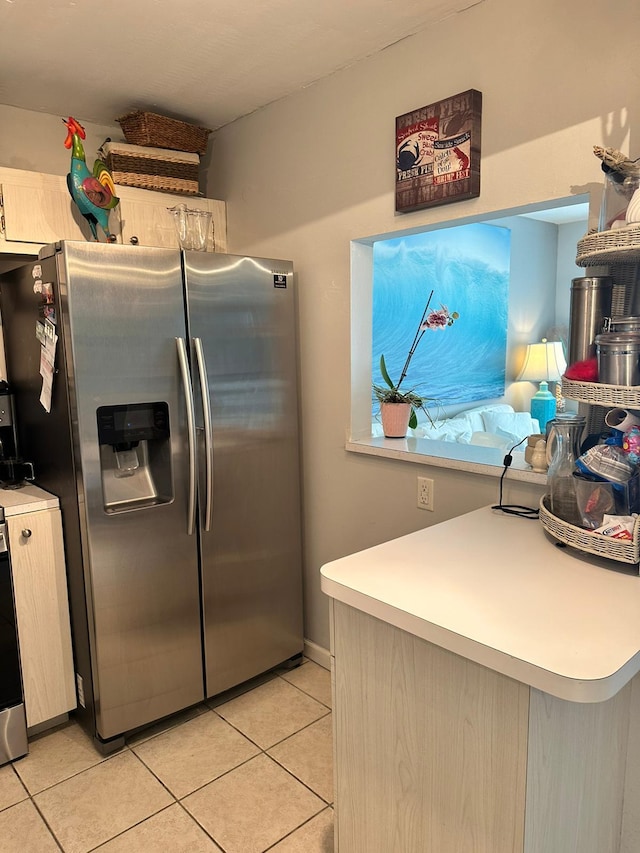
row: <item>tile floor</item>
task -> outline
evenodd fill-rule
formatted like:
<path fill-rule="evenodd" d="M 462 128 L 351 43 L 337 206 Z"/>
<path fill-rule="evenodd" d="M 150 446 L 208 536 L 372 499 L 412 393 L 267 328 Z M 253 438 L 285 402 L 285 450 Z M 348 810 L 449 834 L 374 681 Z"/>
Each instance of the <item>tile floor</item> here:
<path fill-rule="evenodd" d="M 333 791 L 330 672 L 307 660 L 300 668 L 268 675 L 252 683 L 249 690 L 230 692 L 131 737 L 124 749 L 105 759 L 95 750 L 90 739 L 74 721 L 32 739 L 28 756 L 0 769 L 0 853 L 157 853 L 331 853 L 333 849 Z"/>

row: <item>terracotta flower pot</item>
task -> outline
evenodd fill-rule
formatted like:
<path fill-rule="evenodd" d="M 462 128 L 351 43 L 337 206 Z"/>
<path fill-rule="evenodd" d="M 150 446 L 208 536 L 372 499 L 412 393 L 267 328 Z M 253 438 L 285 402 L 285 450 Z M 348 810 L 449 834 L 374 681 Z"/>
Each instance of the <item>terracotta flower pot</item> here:
<path fill-rule="evenodd" d="M 381 419 L 383 428 L 384 436 L 390 438 L 403 438 L 406 436 L 411 412 L 411 406 L 407 403 L 381 403 Z"/>

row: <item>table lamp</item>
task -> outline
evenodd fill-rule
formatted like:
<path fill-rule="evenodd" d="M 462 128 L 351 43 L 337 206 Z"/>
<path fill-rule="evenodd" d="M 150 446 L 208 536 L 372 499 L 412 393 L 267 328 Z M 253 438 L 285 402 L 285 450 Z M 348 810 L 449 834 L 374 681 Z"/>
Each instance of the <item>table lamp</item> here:
<path fill-rule="evenodd" d="M 526 351 L 524 365 L 516 381 L 523 381 L 540 382 L 539 389 L 532 397 L 530 409 L 532 417 L 538 420 L 541 432 L 545 432 L 547 422 L 555 417 L 556 411 L 556 400 L 554 396 L 548 389 L 548 381 L 559 381 L 567 366 L 561 341 L 551 342 L 543 339 L 538 343 L 529 344 Z"/>

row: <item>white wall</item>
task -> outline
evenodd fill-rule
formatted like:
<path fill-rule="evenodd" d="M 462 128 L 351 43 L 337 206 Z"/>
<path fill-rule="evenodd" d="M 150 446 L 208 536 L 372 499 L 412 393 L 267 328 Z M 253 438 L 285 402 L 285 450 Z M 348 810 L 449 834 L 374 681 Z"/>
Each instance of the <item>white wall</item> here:
<path fill-rule="evenodd" d="M 319 569 L 325 561 L 497 500 L 497 482 L 490 478 L 345 453 L 350 404 L 350 240 L 443 221 L 494 212 L 600 190 L 601 172 L 591 146 L 612 146 L 638 155 L 639 86 L 633 67 L 640 21 L 638 0 L 614 0 L 608 7 L 579 0 L 488 0 L 476 6 L 300 92 L 240 120 L 216 133 L 207 194 L 227 199 L 230 250 L 293 258 L 298 273 L 304 466 L 306 635 L 320 645 L 328 646 L 327 607 L 320 590 Z M 400 216 L 394 214 L 394 117 L 471 87 L 483 92 L 481 193 L 479 198 Z M 416 510 L 416 475 L 423 472 L 435 480 L 435 513 Z M 507 501 L 535 503 L 538 489 L 507 486 Z M 606 38 L 607 26 L 616 21 L 615 37 Z"/>
<path fill-rule="evenodd" d="M 537 383 L 514 381 L 522 368 L 527 344 L 540 340 L 545 334 L 547 329 L 555 324 L 555 301 L 558 236 L 557 226 L 549 223 L 522 218 L 512 223 L 511 275 L 509 301 L 509 322 L 507 344 L 507 384 L 506 399 L 516 410 L 529 411 L 531 397 L 538 389 Z"/>
<path fill-rule="evenodd" d="M 0 104 L 0 166 L 65 176 L 69 170 L 71 152 L 63 146 L 68 131 L 62 121 L 63 117 L 44 113 L 39 113 Z M 113 126 L 105 126 L 82 122 L 81 117 L 77 116 L 87 134 L 84 144 L 88 160 L 93 160 L 99 147 L 108 136 L 114 141 L 123 141 L 121 128 L 114 122 Z"/>

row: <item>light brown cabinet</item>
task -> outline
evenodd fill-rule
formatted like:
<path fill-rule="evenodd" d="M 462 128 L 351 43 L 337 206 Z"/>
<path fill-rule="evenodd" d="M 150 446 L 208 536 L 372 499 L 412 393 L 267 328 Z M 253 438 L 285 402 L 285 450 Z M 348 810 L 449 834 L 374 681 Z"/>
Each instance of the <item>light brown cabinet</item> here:
<path fill-rule="evenodd" d="M 76 707 L 76 701 L 65 562 L 60 512 L 58 508 L 33 511 L 7 516 L 7 523 L 14 587 L 18 635 L 28 729 L 40 725 L 66 714 Z"/>
<path fill-rule="evenodd" d="M 606 702 L 566 702 L 424 640 L 342 602 L 332 600 L 333 614 L 334 741 L 336 853 L 424 853 L 561 853 L 621 853 L 636 848 L 629 837 L 638 821 L 633 791 L 624 792 L 627 758 L 632 691 L 640 688 L 639 676 Z M 623 824 L 623 807 L 629 810 L 628 827 Z"/>
<path fill-rule="evenodd" d="M 61 240 L 89 240 L 91 236 L 88 225 L 74 205 L 68 193 L 65 177 L 0 167 L 0 254 L 36 255 L 42 246 Z M 189 207 L 212 211 L 213 233 L 207 249 L 216 251 L 225 252 L 227 247 L 226 230 L 226 206 L 223 201 L 157 192 L 134 188 L 118 186 L 117 191 L 121 203 L 110 214 L 110 227 L 119 242 L 131 242 L 148 246 L 177 247 L 178 243 L 172 220 L 167 208 L 183 202 Z"/>

